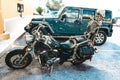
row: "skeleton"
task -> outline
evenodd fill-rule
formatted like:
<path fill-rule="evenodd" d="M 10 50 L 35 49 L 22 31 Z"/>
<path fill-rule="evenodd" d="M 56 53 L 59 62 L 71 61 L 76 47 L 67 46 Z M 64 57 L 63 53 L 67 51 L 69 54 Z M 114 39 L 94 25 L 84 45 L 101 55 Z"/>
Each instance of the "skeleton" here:
<path fill-rule="evenodd" d="M 89 40 L 92 36 L 92 35 L 96 34 L 94 35 L 97 36 L 99 30 L 102 24 L 102 20 L 104 20 L 104 15 L 103 15 L 99 12 L 97 12 L 95 17 L 93 18 L 94 17 L 90 17 L 90 20 L 87 26 L 86 32 L 84 33 Z"/>

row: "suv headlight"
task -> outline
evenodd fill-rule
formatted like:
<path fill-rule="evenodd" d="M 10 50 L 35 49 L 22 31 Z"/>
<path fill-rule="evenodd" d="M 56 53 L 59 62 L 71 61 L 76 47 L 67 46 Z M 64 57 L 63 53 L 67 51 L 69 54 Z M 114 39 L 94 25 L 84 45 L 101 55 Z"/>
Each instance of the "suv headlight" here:
<path fill-rule="evenodd" d="M 25 36 L 27 44 L 28 42 L 32 42 L 34 38 L 34 36 L 28 33 L 27 32 Z"/>

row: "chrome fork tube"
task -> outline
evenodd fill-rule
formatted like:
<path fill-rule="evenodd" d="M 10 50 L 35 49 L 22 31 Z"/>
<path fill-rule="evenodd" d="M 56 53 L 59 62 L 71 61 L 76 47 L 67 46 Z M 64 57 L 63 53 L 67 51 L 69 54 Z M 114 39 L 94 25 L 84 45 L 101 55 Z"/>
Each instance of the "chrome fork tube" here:
<path fill-rule="evenodd" d="M 36 40 L 35 43 L 34 41 L 30 48 L 30 50 L 26 50 L 26 53 L 25 54 L 19 62 L 19 64 L 22 62 L 27 55 L 28 53 L 29 55 L 29 53 L 35 45 L 37 42 Z M 27 48 L 28 48 L 28 47 L 27 46 Z"/>

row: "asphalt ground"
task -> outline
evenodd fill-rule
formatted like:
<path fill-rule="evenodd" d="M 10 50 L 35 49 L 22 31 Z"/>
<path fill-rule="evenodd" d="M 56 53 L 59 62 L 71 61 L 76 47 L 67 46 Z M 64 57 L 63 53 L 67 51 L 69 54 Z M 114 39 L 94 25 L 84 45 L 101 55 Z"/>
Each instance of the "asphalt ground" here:
<path fill-rule="evenodd" d="M 88 60 L 86 61 L 82 64 L 75 66 L 68 62 L 66 62 L 62 65 L 57 65 L 55 66 L 53 71 L 49 77 L 48 73 L 44 70 L 41 70 L 37 61 L 38 60 L 33 59 L 32 63 L 27 67 L 25 69 L 15 70 L 8 68 L 4 61 L 4 58 L 6 55 L 0 59 L 0 80 L 120 80 L 120 52 L 115 51 L 118 50 L 120 50 L 120 28 L 116 27 L 114 28 L 114 32 L 112 36 L 113 37 L 108 38 L 106 43 L 104 45 L 96 47 L 98 48 L 96 49 L 103 50 L 115 50 L 113 51 L 102 51 L 98 53 L 94 54 L 94 55 L 91 61 Z M 15 49 L 14 46 L 17 45 L 25 45 L 25 40 L 24 36 L 22 36 L 18 39 L 17 39 L 10 49 L 10 50 Z"/>

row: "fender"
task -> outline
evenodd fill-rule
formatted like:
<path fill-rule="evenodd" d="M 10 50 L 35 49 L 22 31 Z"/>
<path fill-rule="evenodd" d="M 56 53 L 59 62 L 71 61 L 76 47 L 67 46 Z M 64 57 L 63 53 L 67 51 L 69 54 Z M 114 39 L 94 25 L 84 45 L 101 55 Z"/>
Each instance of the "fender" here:
<path fill-rule="evenodd" d="M 112 34 L 112 33 L 108 27 L 104 27 L 99 29 L 101 30 L 99 31 L 104 31 L 109 38 Z"/>

